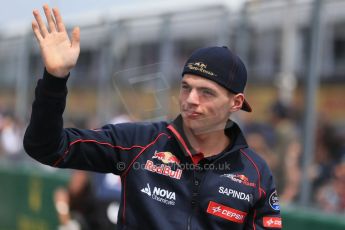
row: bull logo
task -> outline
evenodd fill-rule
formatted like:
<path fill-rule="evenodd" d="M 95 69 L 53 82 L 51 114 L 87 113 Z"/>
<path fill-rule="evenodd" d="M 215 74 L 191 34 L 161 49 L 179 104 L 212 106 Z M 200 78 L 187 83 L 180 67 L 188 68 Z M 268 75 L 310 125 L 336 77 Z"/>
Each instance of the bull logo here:
<path fill-rule="evenodd" d="M 180 160 L 174 155 L 170 152 L 161 152 L 155 151 L 155 152 L 152 158 L 155 158 L 161 161 L 165 164 L 171 163 L 175 164 L 179 164 L 180 162 Z"/>

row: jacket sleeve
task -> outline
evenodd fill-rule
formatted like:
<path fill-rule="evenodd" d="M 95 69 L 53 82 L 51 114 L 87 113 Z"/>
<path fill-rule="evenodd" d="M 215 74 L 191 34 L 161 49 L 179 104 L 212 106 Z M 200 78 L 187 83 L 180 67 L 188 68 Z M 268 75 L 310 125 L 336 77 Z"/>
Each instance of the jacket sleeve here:
<path fill-rule="evenodd" d="M 264 164 L 264 168 L 260 169 L 261 177 L 260 189 L 261 191 L 261 199 L 257 203 L 254 208 L 252 215 L 253 220 L 248 222 L 251 225 L 247 228 L 249 229 L 261 230 L 266 229 L 282 229 L 282 221 L 280 212 L 279 199 L 276 191 L 273 177 L 270 170 L 266 164 Z"/>
<path fill-rule="evenodd" d="M 63 114 L 66 103 L 67 89 L 66 85 L 67 79 L 56 78 L 45 71 L 43 78 L 39 80 L 35 91 L 35 98 L 32 107 L 32 112 L 29 124 L 25 133 L 23 143 L 25 151 L 33 158 L 40 162 L 54 167 L 80 169 L 101 172 L 111 172 L 119 175 L 125 171 L 132 158 L 143 149 L 139 146 L 132 146 L 130 141 L 126 141 L 126 137 L 122 134 L 128 131 L 126 126 L 121 126 L 122 128 L 112 125 L 108 125 L 98 130 L 85 130 L 73 128 L 63 128 Z"/>

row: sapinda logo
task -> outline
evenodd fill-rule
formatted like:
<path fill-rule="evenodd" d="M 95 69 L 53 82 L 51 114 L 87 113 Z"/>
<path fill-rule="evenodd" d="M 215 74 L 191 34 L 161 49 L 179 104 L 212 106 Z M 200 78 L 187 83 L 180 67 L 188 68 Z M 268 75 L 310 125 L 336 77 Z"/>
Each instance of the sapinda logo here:
<path fill-rule="evenodd" d="M 152 191 L 149 183 L 147 183 L 147 185 L 145 188 L 141 189 L 141 191 L 149 196 L 153 199 L 159 202 L 169 205 L 175 205 L 176 197 L 176 196 L 175 192 L 172 192 L 166 189 L 164 189 L 154 186 L 153 190 Z"/>
<path fill-rule="evenodd" d="M 241 200 L 245 200 L 249 202 L 253 201 L 252 200 L 252 196 L 251 194 L 247 194 L 243 192 L 240 192 L 236 190 L 230 188 L 226 188 L 222 186 L 220 186 L 218 192 L 221 194 L 227 195 L 227 196 Z"/>

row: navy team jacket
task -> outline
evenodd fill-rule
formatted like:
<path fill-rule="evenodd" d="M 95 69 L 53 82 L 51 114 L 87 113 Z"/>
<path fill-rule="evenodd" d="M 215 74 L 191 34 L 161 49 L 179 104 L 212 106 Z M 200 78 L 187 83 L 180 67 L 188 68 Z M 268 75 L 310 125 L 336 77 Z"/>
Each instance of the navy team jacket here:
<path fill-rule="evenodd" d="M 120 175 L 122 180 L 122 195 L 119 216 L 119 229 L 230 229 L 234 230 L 245 229 L 281 229 L 281 221 L 278 198 L 271 173 L 265 162 L 248 147 L 240 129 L 235 123 L 229 120 L 225 132 L 231 139 L 233 143 L 230 147 L 218 155 L 206 158 L 193 150 L 182 132 L 180 115 L 174 122 L 138 123 L 127 123 L 115 125 L 107 125 L 97 130 L 84 130 L 72 128 L 64 129 L 62 116 L 65 106 L 67 91 L 66 83 L 67 79 L 58 79 L 45 72 L 43 79 L 39 80 L 36 88 L 30 123 L 26 131 L 24 139 L 24 148 L 29 155 L 40 162 L 54 167 L 79 169 Z"/>

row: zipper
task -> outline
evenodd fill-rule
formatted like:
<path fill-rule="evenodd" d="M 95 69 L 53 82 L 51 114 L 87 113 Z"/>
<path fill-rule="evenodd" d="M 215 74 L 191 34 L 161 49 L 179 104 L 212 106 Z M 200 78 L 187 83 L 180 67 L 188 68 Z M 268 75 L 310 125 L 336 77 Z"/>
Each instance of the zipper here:
<path fill-rule="evenodd" d="M 188 218 L 187 230 L 190 230 L 191 228 L 191 216 L 192 218 L 191 214 Z"/>

